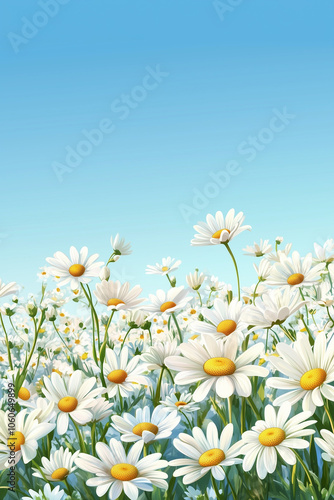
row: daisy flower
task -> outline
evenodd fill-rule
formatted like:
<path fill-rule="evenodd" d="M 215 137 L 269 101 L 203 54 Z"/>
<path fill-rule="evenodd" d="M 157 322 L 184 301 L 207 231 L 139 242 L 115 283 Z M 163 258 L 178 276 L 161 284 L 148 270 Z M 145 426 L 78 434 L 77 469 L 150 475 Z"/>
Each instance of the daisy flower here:
<path fill-rule="evenodd" d="M 40 490 L 37 492 L 31 489 L 29 491 L 29 497 L 22 497 L 22 500 L 64 500 L 65 496 L 65 492 L 66 491 L 60 490 L 60 486 L 56 486 L 52 491 L 50 484 L 45 484 L 44 489 L 44 491 Z"/>
<path fill-rule="evenodd" d="M 1 279 L 0 280 L 0 298 L 1 298 L 8 295 L 13 294 L 17 292 L 19 287 L 18 286 L 15 282 L 11 282 L 6 285 L 3 283 Z"/>
<path fill-rule="evenodd" d="M 271 364 L 280 372 L 289 377 L 288 379 L 280 377 L 272 377 L 267 380 L 267 386 L 288 391 L 288 392 L 275 399 L 274 404 L 280 406 L 287 400 L 293 405 L 302 398 L 303 400 L 303 411 L 310 410 L 313 414 L 316 407 L 324 405 L 323 398 L 324 397 L 334 402 L 334 388 L 332 385 L 334 378 L 334 336 L 326 348 L 326 337 L 324 332 L 320 332 L 315 340 L 313 350 L 311 346 L 307 335 L 303 333 L 298 333 L 296 342 L 291 346 L 281 342 L 276 345 L 276 350 L 280 357 L 270 357 Z"/>
<path fill-rule="evenodd" d="M 103 398 L 98 398 L 100 399 L 95 400 L 95 404 L 90 409 L 90 411 L 92 415 L 92 422 L 99 422 L 108 417 L 113 413 L 112 406 L 113 408 L 114 403 L 110 402 L 107 400 Z"/>
<path fill-rule="evenodd" d="M 248 376 L 261 376 L 266 377 L 269 373 L 266 368 L 249 364 L 263 353 L 264 347 L 262 343 L 258 343 L 249 348 L 236 359 L 238 344 L 238 340 L 234 335 L 224 340 L 216 340 L 212 335 L 202 334 L 204 346 L 195 341 L 191 340 L 186 343 L 181 344 L 180 349 L 183 356 L 173 356 L 166 358 L 165 363 L 167 367 L 179 372 L 176 376 L 175 383 L 181 385 L 186 385 L 201 382 L 193 394 L 193 398 L 195 402 L 203 401 L 206 397 L 211 389 L 217 392 L 218 396 L 222 398 L 227 398 L 235 393 L 241 396 L 248 397 L 251 393 L 251 384 Z"/>
<path fill-rule="evenodd" d="M 128 413 L 124 413 L 122 417 L 116 415 L 112 417 L 113 424 L 112 425 L 117 431 L 121 433 L 121 440 L 125 442 L 133 442 L 141 440 L 146 443 L 161 439 L 165 439 L 169 437 L 174 429 L 180 423 L 180 416 L 177 416 L 177 411 L 176 409 L 171 413 L 166 410 L 167 409 L 160 405 L 153 409 L 152 415 L 148 406 L 136 410 L 135 417 Z"/>
<path fill-rule="evenodd" d="M 306 420 L 312 415 L 311 412 L 303 412 L 296 415 L 289 419 L 291 411 L 291 405 L 287 402 L 282 405 L 277 414 L 271 405 L 267 405 L 264 410 L 265 420 L 261 420 L 257 421 L 250 431 L 247 431 L 242 434 L 242 442 L 244 445 L 241 450 L 241 454 L 245 455 L 243 463 L 243 469 L 247 471 L 251 470 L 255 462 L 258 476 L 262 479 L 275 471 L 277 464 L 277 452 L 287 464 L 292 465 L 296 464 L 296 456 L 292 450 L 297 449 L 304 449 L 309 446 L 309 442 L 299 438 L 314 434 L 315 430 L 305 428 L 308 426 L 314 424 L 317 420 Z"/>
<path fill-rule="evenodd" d="M 34 472 L 33 475 L 42 479 L 44 479 L 44 475 L 48 481 L 62 481 L 67 478 L 67 477 L 78 468 L 74 465 L 74 461 L 81 451 L 78 451 L 73 454 L 66 448 L 60 447 L 58 450 L 51 454 L 50 459 L 43 457 L 41 458 L 42 463 L 41 472 L 33 467 Z"/>
<path fill-rule="evenodd" d="M 150 294 L 149 296 L 151 303 L 144 308 L 150 313 L 151 313 L 151 317 L 158 313 L 165 313 L 170 314 L 174 312 L 184 308 L 191 299 L 191 297 L 187 295 L 187 290 L 182 286 L 178 287 L 173 287 L 169 289 L 167 293 L 162 290 L 158 290 L 155 295 Z"/>
<path fill-rule="evenodd" d="M 296 251 L 292 253 L 292 258 L 282 256 L 280 262 L 275 265 L 268 280 L 268 284 L 276 286 L 298 287 L 307 286 L 311 286 L 317 283 L 320 279 L 320 274 L 325 271 L 325 263 L 320 263 L 314 266 L 312 263 L 313 258 L 311 253 L 307 254 L 305 258 L 301 258 L 299 253 Z"/>
<path fill-rule="evenodd" d="M 190 243 L 194 246 L 199 246 L 214 245 L 222 243 L 227 243 L 240 233 L 246 230 L 250 230 L 252 226 L 241 226 L 244 220 L 244 216 L 242 212 L 240 212 L 235 216 L 235 209 L 230 209 L 225 218 L 224 217 L 221 211 L 216 212 L 215 216 L 208 214 L 206 218 L 206 222 L 200 222 L 193 227 L 198 233 Z"/>
<path fill-rule="evenodd" d="M 95 397 L 100 394 L 106 389 L 102 388 L 93 389 L 96 382 L 95 376 L 84 380 L 83 379 L 83 371 L 77 370 L 66 380 L 54 371 L 51 375 L 51 381 L 48 377 L 44 376 L 44 386 L 46 387 L 41 389 L 48 400 L 54 402 L 57 413 L 57 431 L 60 436 L 67 432 L 70 416 L 77 424 L 84 425 L 91 421 L 92 415 L 89 408 L 95 404 Z"/>
<path fill-rule="evenodd" d="M 94 292 L 98 302 L 108 307 L 108 310 L 125 310 L 132 309 L 138 306 L 144 299 L 138 297 L 142 291 L 142 289 L 138 284 L 130 290 L 130 283 L 126 281 L 123 285 L 118 281 L 114 282 L 105 280 L 96 285 L 96 289 Z"/>
<path fill-rule="evenodd" d="M 178 269 L 181 264 L 181 260 L 174 261 L 176 260 L 170 257 L 166 257 L 168 258 L 162 258 L 162 262 L 161 264 L 157 263 L 154 265 L 147 265 L 146 272 L 146 274 L 157 274 L 163 276 L 164 276 L 169 273 Z"/>
<path fill-rule="evenodd" d="M 204 317 L 209 322 L 199 321 L 193 321 L 190 326 L 191 330 L 197 333 L 208 333 L 218 339 L 221 338 L 226 338 L 231 334 L 243 337 L 242 330 L 246 328 L 247 324 L 243 320 L 242 316 L 243 312 L 243 303 L 234 298 L 229 305 L 227 301 L 219 299 L 215 299 L 213 308 L 203 308 L 201 312 Z"/>
<path fill-rule="evenodd" d="M 133 356 L 129 362 L 129 351 L 127 345 L 117 355 L 114 350 L 107 348 L 106 351 L 106 355 L 103 370 L 107 385 L 107 390 L 109 398 L 111 398 L 115 396 L 119 390 L 121 397 L 128 397 L 138 386 L 138 384 L 145 385 L 149 385 L 149 379 L 141 374 L 145 371 L 145 365 L 139 365 L 140 359 L 140 355 Z"/>
<path fill-rule="evenodd" d="M 109 443 L 109 446 L 101 442 L 96 443 L 96 450 L 99 459 L 81 452 L 75 463 L 83 470 L 97 475 L 86 482 L 87 486 L 97 487 L 96 492 L 97 496 L 101 497 L 109 491 L 109 500 L 116 500 L 124 492 L 127 497 L 131 500 L 135 500 L 138 498 L 139 490 L 148 491 L 153 491 L 153 486 L 164 489 L 168 489 L 167 478 L 167 474 L 158 470 L 167 466 L 168 462 L 164 460 L 160 460 L 162 454 L 158 453 L 154 453 L 140 459 L 144 443 L 143 441 L 139 441 L 133 445 L 127 455 L 121 443 L 112 438 Z"/>
<path fill-rule="evenodd" d="M 164 366 L 165 358 L 169 356 L 177 355 L 179 352 L 179 348 L 175 339 L 171 342 L 159 342 L 154 345 L 149 347 L 147 351 L 141 355 L 141 359 L 146 362 L 146 366 L 148 370 L 153 370 L 160 369 Z"/>
<path fill-rule="evenodd" d="M 257 274 L 258 280 L 259 281 L 265 281 L 269 278 L 271 273 L 272 265 L 270 261 L 266 259 L 262 259 L 260 262 L 259 266 L 256 266 L 256 264 L 252 264 Z"/>
<path fill-rule="evenodd" d="M 319 263 L 323 262 L 327 264 L 333 262 L 334 258 L 334 239 L 330 239 L 325 242 L 323 246 L 320 245 L 315 242 L 314 244 L 314 248 L 316 256 L 316 258 L 314 258 L 314 262 Z"/>
<path fill-rule="evenodd" d="M 73 245 L 70 249 L 70 259 L 64 253 L 59 251 L 54 254 L 54 257 L 47 258 L 46 261 L 52 266 L 48 268 L 48 273 L 55 277 L 60 277 L 59 286 L 62 286 L 70 283 L 72 290 L 78 289 L 80 285 L 88 283 L 95 277 L 99 275 L 102 264 L 101 262 L 95 262 L 98 257 L 98 253 L 88 257 L 88 247 L 82 247 L 79 254 L 79 252 Z"/>
<path fill-rule="evenodd" d="M 292 243 L 288 243 L 285 248 L 281 250 L 277 250 L 277 252 L 275 253 L 270 253 L 265 256 L 265 258 L 274 263 L 276 262 L 280 262 L 282 258 L 283 258 L 289 255 L 290 252 L 292 247 Z M 276 242 L 278 241 L 276 238 Z M 279 244 L 282 242 L 278 243 Z"/>
<path fill-rule="evenodd" d="M 163 400 L 159 402 L 166 407 L 170 411 L 174 411 L 176 407 L 176 409 L 184 413 L 191 413 L 196 411 L 200 409 L 199 405 L 193 401 L 193 397 L 192 393 L 187 392 L 183 392 L 177 397 L 175 393 L 175 389 L 171 389 L 171 390 L 168 396 Z"/>
<path fill-rule="evenodd" d="M 0 411 L 0 471 L 13 465 L 13 459 L 16 465 L 22 458 L 25 465 L 34 459 L 37 453 L 38 445 L 37 441 L 51 432 L 55 428 L 55 424 L 51 423 L 39 423 L 36 418 L 38 411 L 33 411 L 29 414 L 27 408 L 17 413 L 14 426 L 10 420 L 8 412 Z"/>
<path fill-rule="evenodd" d="M 263 240 L 261 239 L 259 244 L 258 245 L 255 241 L 253 248 L 252 246 L 248 246 L 242 250 L 246 253 L 244 254 L 257 257 L 261 257 L 266 254 L 272 251 L 272 244 L 269 244 L 269 240 Z"/>
<path fill-rule="evenodd" d="M 131 244 L 129 243 L 125 243 L 125 239 L 124 238 L 120 238 L 119 234 L 117 234 L 114 239 L 111 235 L 110 242 L 115 254 L 118 255 L 129 255 L 132 253 Z"/>
<path fill-rule="evenodd" d="M 224 467 L 242 463 L 242 459 L 236 458 L 240 453 L 240 442 L 230 447 L 233 435 L 233 424 L 228 424 L 223 430 L 219 437 L 216 425 L 211 421 L 207 428 L 206 434 L 198 427 L 193 428 L 191 436 L 182 432 L 173 442 L 174 447 L 187 458 L 174 459 L 169 462 L 169 466 L 180 467 L 174 471 L 173 476 L 178 477 L 183 476 L 183 483 L 187 485 L 199 480 L 206 474 L 211 472 L 214 478 L 219 481 L 224 480 L 225 476 Z"/>
<path fill-rule="evenodd" d="M 315 440 L 316 444 L 326 453 L 322 453 L 322 458 L 326 461 L 333 463 L 334 463 L 334 434 L 326 429 L 321 429 L 320 433 L 323 439 L 316 437 Z"/>
<path fill-rule="evenodd" d="M 196 291 L 199 290 L 205 279 L 205 277 L 204 273 L 202 273 L 198 274 L 198 270 L 196 269 L 194 273 L 191 273 L 186 276 L 186 280 L 189 287 Z"/>
<path fill-rule="evenodd" d="M 27 381 L 24 381 L 21 387 L 18 392 L 18 403 L 22 406 L 33 406 L 33 400 L 37 398 L 37 393 L 36 389 L 33 384 L 28 384 Z"/>

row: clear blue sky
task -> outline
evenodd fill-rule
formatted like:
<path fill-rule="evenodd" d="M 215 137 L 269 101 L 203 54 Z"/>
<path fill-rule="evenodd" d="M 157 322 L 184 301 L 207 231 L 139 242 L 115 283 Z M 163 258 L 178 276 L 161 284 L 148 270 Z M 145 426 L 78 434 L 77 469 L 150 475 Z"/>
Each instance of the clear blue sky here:
<path fill-rule="evenodd" d="M 312 250 L 314 240 L 320 243 L 333 235 L 333 127 L 334 101 L 333 39 L 334 3 L 329 0 L 241 1 L 238 6 L 227 8 L 230 0 L 220 2 L 220 17 L 212 1 L 183 0 L 178 2 L 137 0 L 62 1 L 55 6 L 55 0 L 42 9 L 43 1 L 3 2 L 1 20 L 1 177 L 0 276 L 5 282 L 16 280 L 28 290 L 37 290 L 36 271 L 56 250 L 68 251 L 70 245 L 85 246 L 106 260 L 110 252 L 109 236 L 118 232 L 133 243 L 134 253 L 117 263 L 119 274 L 145 286 L 146 292 L 164 284 L 162 279 L 145 275 L 145 266 L 169 255 L 183 260 L 182 275 L 198 266 L 234 283 L 234 274 L 223 248 L 190 248 L 194 223 L 219 209 L 225 212 L 232 207 L 245 212 L 247 223 L 253 226 L 253 233 L 244 233 L 232 244 L 240 262 L 243 285 L 253 279 L 251 260 L 241 255 L 242 248 L 256 240 L 282 235 L 303 253 Z M 98 128 L 102 123 L 109 131 L 94 139 L 100 144 L 91 147 L 75 169 L 66 164 L 66 148 L 76 149 L 85 138 L 83 132 Z M 226 186 L 213 186 L 210 172 L 225 172 L 229 161 L 238 163 Z M 283 126 L 272 117 L 284 110 L 290 117 Z M 55 161 L 66 166 L 61 183 L 54 170 Z M 164 76 L 149 76 L 158 67 Z"/>

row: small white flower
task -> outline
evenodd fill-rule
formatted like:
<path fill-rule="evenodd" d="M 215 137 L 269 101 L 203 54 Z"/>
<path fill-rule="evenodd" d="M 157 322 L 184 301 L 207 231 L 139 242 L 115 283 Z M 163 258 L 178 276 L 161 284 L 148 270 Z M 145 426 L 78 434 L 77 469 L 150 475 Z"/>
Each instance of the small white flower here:
<path fill-rule="evenodd" d="M 170 257 L 167 257 L 162 259 L 162 263 L 161 264 L 157 263 L 154 265 L 147 265 L 146 274 L 156 274 L 161 275 L 163 276 L 168 274 L 173 271 L 177 270 L 181 264 L 181 260 L 174 261 L 176 260 Z"/>
<path fill-rule="evenodd" d="M 108 307 L 108 310 L 129 310 L 137 307 L 144 299 L 138 297 L 142 291 L 142 289 L 138 284 L 130 290 L 130 283 L 126 281 L 123 285 L 118 281 L 108 281 L 104 280 L 96 285 L 96 289 L 94 292 L 98 302 Z"/>
<path fill-rule="evenodd" d="M 186 280 L 189 287 L 196 291 L 199 290 L 205 279 L 205 275 L 202 273 L 199 274 L 197 269 L 194 273 L 191 273 L 186 276 Z"/>
<path fill-rule="evenodd" d="M 316 444 L 326 453 L 322 453 L 322 458 L 326 461 L 333 463 L 334 463 L 334 434 L 326 429 L 321 429 L 320 433 L 323 439 L 316 437 L 315 440 Z"/>
<path fill-rule="evenodd" d="M 125 243 L 125 239 L 120 237 L 118 233 L 114 238 L 111 236 L 110 240 L 112 248 L 117 255 L 130 255 L 132 252 L 130 243 Z"/>
<path fill-rule="evenodd" d="M 258 245 L 255 241 L 253 248 L 252 246 L 248 246 L 242 250 L 246 253 L 244 254 L 257 257 L 261 257 L 266 254 L 272 251 L 272 244 L 269 244 L 269 240 L 263 240 L 261 239 L 259 244 Z"/>
<path fill-rule="evenodd" d="M 41 472 L 33 467 L 34 472 L 33 475 L 40 478 L 44 479 L 43 474 L 47 479 L 49 481 L 62 481 L 66 478 L 73 472 L 78 468 L 74 465 L 74 461 L 81 451 L 78 451 L 73 454 L 66 448 L 61 447 L 56 451 L 50 454 L 50 460 L 42 456 L 42 463 Z"/>
<path fill-rule="evenodd" d="M 200 222 L 193 227 L 198 233 L 190 243 L 195 246 L 212 245 L 223 243 L 227 243 L 240 233 L 246 230 L 250 230 L 252 226 L 242 226 L 245 217 L 241 211 L 235 216 L 235 209 L 230 209 L 225 218 L 224 217 L 221 211 L 216 212 L 215 216 L 208 214 L 206 218 L 206 222 Z"/>

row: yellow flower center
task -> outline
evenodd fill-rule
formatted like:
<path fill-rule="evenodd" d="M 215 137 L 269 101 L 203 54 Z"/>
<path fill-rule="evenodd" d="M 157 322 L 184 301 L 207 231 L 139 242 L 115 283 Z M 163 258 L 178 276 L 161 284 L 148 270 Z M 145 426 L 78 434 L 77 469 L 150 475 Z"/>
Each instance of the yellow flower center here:
<path fill-rule="evenodd" d="M 29 400 L 29 399 L 31 395 L 28 389 L 23 387 L 22 386 L 19 390 L 18 395 L 19 398 L 25 401 Z"/>
<path fill-rule="evenodd" d="M 162 269 L 163 273 L 164 272 L 168 271 L 169 267 L 167 266 L 163 266 Z"/>
<path fill-rule="evenodd" d="M 205 372 L 209 375 L 214 376 L 223 376 L 230 375 L 234 373 L 236 369 L 234 362 L 228 358 L 222 357 L 216 357 L 208 360 L 204 363 L 203 368 Z"/>
<path fill-rule="evenodd" d="M 319 386 L 323 384 L 323 383 L 326 379 L 327 375 L 326 371 L 320 368 L 316 368 L 308 371 L 301 377 L 300 382 L 300 386 L 305 390 L 312 390 Z"/>
<path fill-rule="evenodd" d="M 3 362 L 4 360 L 4 359 L 1 355 L 0 357 L 0 362 Z"/>
<path fill-rule="evenodd" d="M 116 384 L 120 384 L 124 382 L 126 380 L 127 376 L 127 372 L 121 369 L 117 369 L 119 370 L 115 370 L 111 371 L 107 377 L 107 379 L 111 382 Z"/>
<path fill-rule="evenodd" d="M 57 468 L 51 475 L 52 479 L 56 480 L 61 481 L 65 479 L 69 473 L 69 470 L 66 468 Z"/>
<path fill-rule="evenodd" d="M 21 448 L 21 446 L 25 444 L 25 438 L 23 434 L 21 432 L 17 431 L 9 438 L 8 437 L 7 445 L 10 449 L 12 451 L 18 452 Z"/>
<path fill-rule="evenodd" d="M 172 301 L 168 301 L 164 303 L 160 306 L 160 311 L 162 312 L 166 312 L 165 311 L 176 306 L 176 303 Z"/>
<path fill-rule="evenodd" d="M 83 275 L 85 271 L 85 267 L 83 265 L 79 264 L 72 264 L 74 265 L 70 266 L 69 271 L 70 274 L 75 277 L 79 277 Z"/>
<path fill-rule="evenodd" d="M 195 309 L 191 309 L 190 312 L 190 314 L 193 314 L 191 315 L 196 314 L 196 310 Z"/>
<path fill-rule="evenodd" d="M 75 410 L 78 404 L 78 400 L 74 397 L 69 396 L 62 398 L 58 403 L 58 408 L 63 412 L 67 413 L 71 412 Z"/>
<path fill-rule="evenodd" d="M 79 345 L 80 344 L 80 340 L 78 339 L 76 339 L 75 342 L 75 344 Z"/>
<path fill-rule="evenodd" d="M 264 446 L 270 447 L 279 445 L 285 438 L 285 433 L 282 428 L 273 427 L 267 429 L 260 433 L 259 438 L 260 443 Z"/>
<path fill-rule="evenodd" d="M 110 306 L 116 306 L 120 304 L 124 304 L 125 303 L 121 300 L 116 298 L 112 298 L 108 300 L 107 305 Z"/>
<path fill-rule="evenodd" d="M 205 452 L 200 456 L 199 460 L 199 464 L 203 467 L 215 466 L 219 464 L 224 460 L 225 460 L 225 455 L 223 450 L 215 448 L 214 448 Z"/>
<path fill-rule="evenodd" d="M 287 281 L 289 285 L 297 285 L 303 282 L 304 280 L 304 275 L 300 273 L 295 273 L 291 275 L 290 275 Z"/>
<path fill-rule="evenodd" d="M 229 230 L 225 228 L 222 229 L 217 231 L 212 235 L 212 239 L 213 238 L 219 239 L 221 234 L 223 231 L 227 231 L 230 235 L 230 230 Z"/>
<path fill-rule="evenodd" d="M 187 405 L 187 403 L 183 401 L 177 401 L 175 404 L 176 407 L 185 406 Z"/>
<path fill-rule="evenodd" d="M 148 431 L 156 435 L 158 433 L 159 429 L 157 426 L 149 422 L 144 422 L 136 425 L 132 430 L 133 433 L 138 436 L 142 436 L 143 431 Z"/>
<path fill-rule="evenodd" d="M 115 465 L 111 468 L 110 472 L 113 478 L 117 480 L 124 481 L 129 481 L 134 479 L 137 478 L 138 474 L 138 469 L 133 465 L 124 463 L 120 463 L 120 464 Z"/>
<path fill-rule="evenodd" d="M 235 321 L 231 320 L 224 320 L 220 322 L 217 327 L 217 332 L 225 334 L 227 336 L 234 332 L 235 331 L 237 327 L 237 323 Z"/>

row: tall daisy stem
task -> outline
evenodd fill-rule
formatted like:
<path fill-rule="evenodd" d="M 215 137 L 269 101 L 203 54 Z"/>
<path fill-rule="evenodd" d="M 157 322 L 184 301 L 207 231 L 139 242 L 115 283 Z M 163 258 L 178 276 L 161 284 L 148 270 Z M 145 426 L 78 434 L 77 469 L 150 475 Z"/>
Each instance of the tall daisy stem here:
<path fill-rule="evenodd" d="M 232 423 L 232 403 L 233 395 L 228 398 L 228 409 L 229 419 L 229 423 Z"/>
<path fill-rule="evenodd" d="M 181 331 L 176 318 L 175 313 L 171 313 L 172 316 L 176 327 L 177 329 L 180 341 L 180 343 L 183 343 L 183 340 Z"/>
<path fill-rule="evenodd" d="M 5 335 L 5 339 L 7 348 L 7 352 L 9 365 L 11 370 L 13 370 L 13 365 L 11 355 L 11 351 L 9 345 L 8 335 L 4 324 L 1 312 L 0 313 L 0 319 L 3 330 Z"/>
<path fill-rule="evenodd" d="M 219 490 L 216 481 L 212 474 L 211 475 L 211 479 L 213 488 L 215 492 L 217 500 L 224 500 L 223 494 L 222 496 L 219 492 Z"/>
<path fill-rule="evenodd" d="M 241 296 L 240 283 L 239 273 L 238 268 L 235 257 L 234 257 L 233 253 L 230 248 L 228 242 L 225 242 L 224 244 L 228 251 L 231 257 L 234 264 L 236 273 L 238 288 L 238 300 L 240 301 Z"/>
<path fill-rule="evenodd" d="M 237 497 L 233 487 L 225 471 L 226 477 L 226 479 L 228 483 L 231 490 L 232 495 L 234 500 L 237 500 Z"/>
<path fill-rule="evenodd" d="M 78 438 L 80 447 L 80 449 L 82 452 L 86 452 L 86 449 L 84 440 L 80 430 L 78 426 L 71 416 L 71 419 L 77 433 Z"/>
<path fill-rule="evenodd" d="M 302 466 L 304 470 L 309 482 L 312 489 L 314 493 L 315 498 L 318 499 L 318 496 L 313 483 L 312 480 L 311 475 L 310 477 L 309 471 L 306 465 L 298 453 L 294 450 L 293 451 L 297 459 Z"/>
<path fill-rule="evenodd" d="M 163 375 L 165 368 L 165 366 L 162 366 L 157 384 L 156 393 L 153 400 L 154 404 L 154 406 L 157 406 L 159 404 L 160 398 L 161 387 Z"/>
<path fill-rule="evenodd" d="M 333 434 L 334 432 L 334 424 L 333 419 L 330 412 L 329 405 L 327 400 L 325 400 L 324 405 L 325 410 L 331 426 L 332 430 Z"/>
<path fill-rule="evenodd" d="M 122 342 L 120 350 L 122 350 L 124 346 L 125 341 L 132 329 L 132 327 L 130 327 L 125 335 L 125 336 Z"/>

